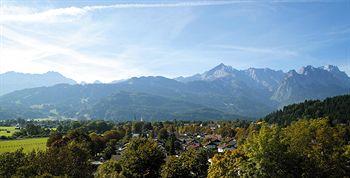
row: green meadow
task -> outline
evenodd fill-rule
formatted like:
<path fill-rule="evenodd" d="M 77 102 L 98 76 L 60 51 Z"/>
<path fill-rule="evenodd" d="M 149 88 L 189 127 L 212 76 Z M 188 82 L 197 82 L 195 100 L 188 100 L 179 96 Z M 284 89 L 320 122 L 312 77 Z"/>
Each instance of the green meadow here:
<path fill-rule="evenodd" d="M 2 141 L 0 141 L 0 153 L 7 152 L 12 152 L 17 150 L 18 149 L 23 148 L 24 153 L 25 152 L 29 152 L 33 150 L 45 150 L 46 148 L 46 143 L 48 138 L 47 137 L 45 138 L 33 138 L 16 140 Z"/>
<path fill-rule="evenodd" d="M 5 136 L 9 137 L 7 136 L 12 136 L 14 133 L 20 131 L 15 129 L 17 127 L 10 126 L 12 127 L 0 126 L 0 136 Z"/>

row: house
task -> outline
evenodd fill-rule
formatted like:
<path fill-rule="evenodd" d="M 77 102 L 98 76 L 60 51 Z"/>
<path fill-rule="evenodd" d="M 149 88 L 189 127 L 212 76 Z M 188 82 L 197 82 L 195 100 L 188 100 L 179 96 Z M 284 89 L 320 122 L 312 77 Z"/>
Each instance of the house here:
<path fill-rule="evenodd" d="M 235 146 L 235 148 L 237 143 L 235 139 L 231 139 L 228 143 Z"/>
<path fill-rule="evenodd" d="M 218 128 L 220 128 L 220 125 L 218 124 L 210 124 L 208 125 L 211 130 L 213 131 L 217 129 Z"/>
<path fill-rule="evenodd" d="M 205 148 L 212 149 L 217 149 L 218 145 L 222 144 L 221 143 L 221 141 L 220 140 L 216 138 L 212 138 L 211 141 L 210 141 L 204 145 Z"/>
<path fill-rule="evenodd" d="M 223 144 L 223 145 L 218 146 L 218 152 L 221 153 L 227 151 L 236 149 L 236 147 L 232 145 L 227 144 Z"/>
<path fill-rule="evenodd" d="M 140 134 L 136 133 L 133 133 L 132 136 L 133 138 L 138 137 L 140 137 Z"/>
<path fill-rule="evenodd" d="M 217 145 L 218 145 L 222 142 L 218 139 L 214 139 L 216 140 L 212 140 L 213 143 Z"/>
<path fill-rule="evenodd" d="M 183 147 L 184 147 L 185 150 L 187 150 L 191 148 L 195 149 L 201 147 L 201 146 L 200 142 L 194 139 L 188 139 L 184 142 L 186 142 Z"/>
<path fill-rule="evenodd" d="M 91 164 L 95 166 L 99 166 L 100 165 L 104 163 L 100 161 L 92 161 Z"/>
<path fill-rule="evenodd" d="M 215 143 L 211 141 L 207 143 L 204 145 L 204 148 L 211 149 L 216 149 L 217 148 L 217 144 L 215 144 Z"/>
<path fill-rule="evenodd" d="M 228 142 L 223 144 L 219 146 L 218 147 L 218 152 L 224 152 L 229 150 L 233 150 L 236 149 L 236 141 L 237 140 L 233 139 L 229 141 Z"/>
<path fill-rule="evenodd" d="M 222 136 L 217 134 L 213 134 L 209 135 L 205 135 L 205 138 L 208 139 L 212 140 L 212 141 L 216 140 L 220 140 L 218 141 L 222 140 Z"/>

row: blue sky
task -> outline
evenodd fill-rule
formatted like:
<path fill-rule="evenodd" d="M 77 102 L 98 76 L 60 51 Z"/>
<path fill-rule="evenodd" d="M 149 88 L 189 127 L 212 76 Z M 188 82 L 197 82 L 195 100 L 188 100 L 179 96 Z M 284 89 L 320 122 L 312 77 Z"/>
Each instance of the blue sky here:
<path fill-rule="evenodd" d="M 168 77 L 186 76 L 205 71 L 219 64 L 224 63 L 238 69 L 245 69 L 250 67 L 280 69 L 286 71 L 308 65 L 320 66 L 330 64 L 336 65 L 350 75 L 350 1 L 309 1 L 305 0 L 291 1 L 144 1 L 66 1 L 7 1 L 1 0 L 1 13 L 0 17 L 1 29 L 0 72 L 13 71 L 32 73 L 42 73 L 48 71 L 57 71 L 75 80 L 91 82 L 97 80 L 105 82 L 137 76 L 160 75 Z"/>

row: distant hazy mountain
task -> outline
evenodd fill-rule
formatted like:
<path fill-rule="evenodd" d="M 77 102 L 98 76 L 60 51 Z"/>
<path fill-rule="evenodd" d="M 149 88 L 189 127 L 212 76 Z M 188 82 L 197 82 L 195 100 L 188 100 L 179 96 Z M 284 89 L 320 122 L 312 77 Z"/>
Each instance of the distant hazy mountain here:
<path fill-rule="evenodd" d="M 73 80 L 65 77 L 64 76 L 57 72 L 49 72 L 42 74 L 30 74 L 14 72 L 5 72 L 7 73 L 0 74 L 0 86 L 1 84 L 0 91 L 0 95 L 23 89 L 30 88 L 45 86 L 51 86 L 57 84 L 64 83 L 71 84 L 75 84 L 77 83 Z"/>
<path fill-rule="evenodd" d="M 188 77 L 182 77 L 171 79 L 159 76 L 153 77 L 136 77 L 115 83 L 107 84 L 101 84 L 69 85 L 65 84 L 48 87 L 41 87 L 16 91 L 0 97 L 0 119 L 20 117 L 57 116 L 124 120 L 142 116 L 145 119 L 159 120 L 174 119 L 228 119 L 254 117 L 261 117 L 289 103 L 300 102 L 306 99 L 322 99 L 329 96 L 339 95 L 349 93 L 350 85 L 350 80 L 346 73 L 342 72 L 335 66 L 314 67 L 310 66 L 303 67 L 297 72 L 293 70 L 287 73 L 266 68 L 264 69 L 250 68 L 246 70 L 238 70 L 223 64 L 221 64 L 208 71 Z"/>

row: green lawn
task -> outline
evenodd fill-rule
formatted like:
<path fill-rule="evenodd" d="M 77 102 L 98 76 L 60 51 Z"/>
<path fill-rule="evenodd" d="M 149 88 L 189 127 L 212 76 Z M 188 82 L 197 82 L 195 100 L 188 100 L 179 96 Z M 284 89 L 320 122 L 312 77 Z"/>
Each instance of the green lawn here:
<path fill-rule="evenodd" d="M 46 143 L 48 138 L 31 138 L 29 139 L 14 140 L 4 141 L 0 141 L 0 153 L 7 152 L 12 152 L 18 149 L 23 148 L 24 153 L 25 152 L 29 152 L 33 150 L 45 150 L 46 148 Z"/>
<path fill-rule="evenodd" d="M 10 127 L 0 126 L 0 136 L 11 136 L 16 132 L 20 130 L 16 130 L 15 127 Z"/>

